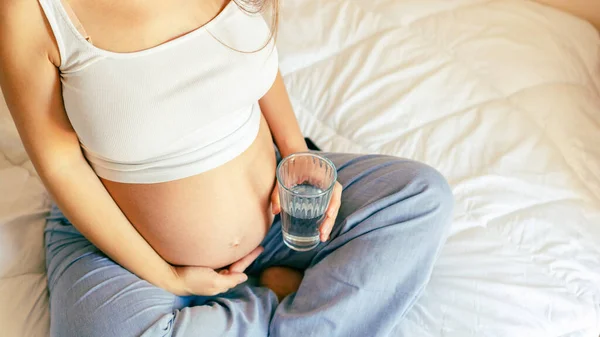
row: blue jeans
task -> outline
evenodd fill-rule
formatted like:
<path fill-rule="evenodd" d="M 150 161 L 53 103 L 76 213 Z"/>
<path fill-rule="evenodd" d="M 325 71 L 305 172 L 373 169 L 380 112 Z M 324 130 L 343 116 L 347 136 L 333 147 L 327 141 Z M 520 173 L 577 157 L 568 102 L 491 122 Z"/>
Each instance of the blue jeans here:
<path fill-rule="evenodd" d="M 366 337 L 389 336 L 421 294 L 430 276 L 434 263 L 445 240 L 451 217 L 453 202 L 451 191 L 445 179 L 435 170 L 421 163 L 388 156 L 372 155 L 324 154 L 338 167 L 338 180 L 343 186 L 342 204 L 330 240 L 307 252 L 297 252 L 290 249 L 282 242 L 280 220 L 277 216 L 262 244 L 266 249 L 248 269 L 249 274 L 257 274 L 264 268 L 275 265 L 291 266 L 306 271 L 299 290 L 279 303 L 271 290 L 247 282 L 223 294 L 212 297 L 189 296 L 180 297 L 158 288 L 139 278 L 108 258 L 76 230 L 55 206 L 48 218 L 45 234 L 51 315 L 51 336 L 66 337 L 121 336 L 199 336 L 304 337 L 317 336 Z"/>

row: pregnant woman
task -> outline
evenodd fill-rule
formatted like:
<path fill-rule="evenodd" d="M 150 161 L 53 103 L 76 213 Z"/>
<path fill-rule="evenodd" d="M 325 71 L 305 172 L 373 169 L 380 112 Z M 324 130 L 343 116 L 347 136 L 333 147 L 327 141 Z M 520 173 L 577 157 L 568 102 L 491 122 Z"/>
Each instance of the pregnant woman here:
<path fill-rule="evenodd" d="M 278 198 L 275 186 L 275 167 L 280 157 L 307 150 L 278 69 L 278 58 L 270 25 L 255 11 L 278 5 L 270 1 L 179 0 L 175 1 L 93 0 L 4 0 L 0 2 L 0 84 L 28 154 L 55 203 L 48 218 L 45 235 L 52 336 L 66 337 L 115 336 L 389 336 L 423 291 L 448 230 L 453 202 L 450 190 L 442 175 L 424 164 L 388 156 L 324 153 L 338 168 L 338 183 L 320 231 L 321 244 L 309 252 L 293 252 L 282 242 Z"/>

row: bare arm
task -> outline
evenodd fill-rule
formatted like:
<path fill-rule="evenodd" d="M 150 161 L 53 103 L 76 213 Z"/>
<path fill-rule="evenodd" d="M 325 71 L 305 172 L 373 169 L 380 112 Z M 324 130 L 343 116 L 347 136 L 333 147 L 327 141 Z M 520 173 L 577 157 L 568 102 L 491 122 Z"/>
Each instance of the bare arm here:
<path fill-rule="evenodd" d="M 308 150 L 289 99 L 281 74 L 278 73 L 275 81 L 270 89 L 259 101 L 262 112 L 268 124 L 274 139 L 283 157 L 296 152 L 303 152 Z M 334 225 L 341 203 L 342 186 L 336 182 L 332 199 L 328 206 L 326 218 L 322 223 L 320 229 L 320 238 L 323 242 L 329 239 L 330 233 Z M 278 187 L 275 187 L 271 196 L 272 206 L 272 210 L 274 214 L 280 213 L 281 209 L 278 191 Z"/>
<path fill-rule="evenodd" d="M 281 74 L 278 72 L 276 79 L 269 91 L 258 101 L 262 112 L 268 124 L 274 139 L 283 157 L 296 152 L 302 152 L 308 150 L 289 99 Z"/>
<path fill-rule="evenodd" d="M 63 107 L 59 75 L 54 63 L 58 62 L 55 44 L 48 32 L 49 28 L 36 1 L 4 0 L 0 5 L 0 85 L 27 152 L 44 184 L 65 215 L 83 235 L 108 256 L 118 263 L 145 280 L 174 293 L 185 293 L 175 269 L 161 258 L 134 228 L 112 199 L 81 153 L 78 139 L 67 118 Z"/>
<path fill-rule="evenodd" d="M 600 1 L 594 0 L 534 0 L 540 3 L 565 11 L 582 18 L 592 23 L 596 28 L 600 30 Z"/>

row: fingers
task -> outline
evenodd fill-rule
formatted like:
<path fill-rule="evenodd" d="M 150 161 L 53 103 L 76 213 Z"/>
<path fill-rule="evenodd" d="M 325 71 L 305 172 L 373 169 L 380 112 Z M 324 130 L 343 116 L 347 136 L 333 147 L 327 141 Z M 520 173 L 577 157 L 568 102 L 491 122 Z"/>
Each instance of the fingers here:
<path fill-rule="evenodd" d="M 329 240 L 330 234 L 334 224 L 335 224 L 335 216 L 326 215 L 325 219 L 321 225 L 320 230 L 320 238 L 321 242 L 325 242 L 325 241 Z"/>
<path fill-rule="evenodd" d="M 320 230 L 320 238 L 323 243 L 328 240 L 331 232 L 335 223 L 341 204 L 341 198 L 342 188 L 340 184 L 336 182 L 330 203 L 326 212 L 326 217 L 321 225 Z"/>
<path fill-rule="evenodd" d="M 205 296 L 212 296 L 223 293 L 247 280 L 247 276 L 245 274 L 237 272 L 232 272 L 226 269 L 217 272 L 212 269 L 204 267 L 187 266 L 185 267 L 176 267 L 176 272 L 182 283 L 182 288 L 185 290 L 181 293 Z"/>
<path fill-rule="evenodd" d="M 230 265 L 229 268 L 223 269 L 217 272 L 214 280 L 214 284 L 210 291 L 216 294 L 225 292 L 234 287 L 244 282 L 248 279 L 247 275 L 242 272 L 248 268 L 253 261 L 265 250 L 261 245 L 239 260 Z"/>
<path fill-rule="evenodd" d="M 242 273 L 245 269 L 249 267 L 252 262 L 264 251 L 264 248 L 259 246 L 247 255 L 230 265 L 228 269 L 225 269 L 232 273 Z"/>
<path fill-rule="evenodd" d="M 211 295 L 215 295 L 226 292 L 230 289 L 235 287 L 240 284 L 246 281 L 248 278 L 246 274 L 237 272 L 232 272 L 229 270 L 225 269 L 215 274 L 212 286 L 207 292 Z"/>
<path fill-rule="evenodd" d="M 280 213 L 281 209 L 280 204 L 279 193 L 277 183 L 271 195 L 271 203 L 272 213 L 275 215 L 279 213 Z"/>

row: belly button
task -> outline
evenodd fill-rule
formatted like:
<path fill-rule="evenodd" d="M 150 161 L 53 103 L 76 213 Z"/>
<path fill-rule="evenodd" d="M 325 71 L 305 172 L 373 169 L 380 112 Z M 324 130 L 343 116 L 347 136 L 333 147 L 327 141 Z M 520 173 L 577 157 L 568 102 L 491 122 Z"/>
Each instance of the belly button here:
<path fill-rule="evenodd" d="M 239 238 L 235 238 L 230 244 L 230 246 L 234 248 L 238 247 L 241 243 L 241 239 Z"/>

